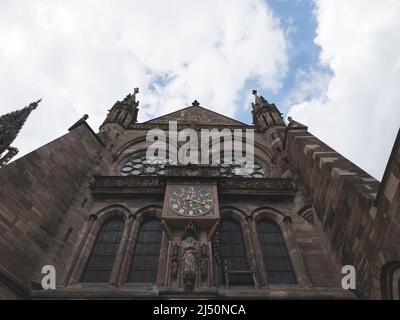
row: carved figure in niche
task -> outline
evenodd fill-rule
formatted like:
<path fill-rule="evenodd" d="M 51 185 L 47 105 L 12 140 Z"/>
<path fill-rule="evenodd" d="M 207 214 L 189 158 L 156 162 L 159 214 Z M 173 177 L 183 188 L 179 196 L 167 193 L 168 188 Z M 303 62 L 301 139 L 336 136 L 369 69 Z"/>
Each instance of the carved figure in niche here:
<path fill-rule="evenodd" d="M 194 238 L 190 236 L 183 241 L 183 260 L 184 264 L 183 269 L 184 272 L 192 271 L 194 272 L 196 271 L 197 263 L 197 240 Z"/>
<path fill-rule="evenodd" d="M 192 221 L 188 223 L 185 229 L 185 233 L 183 237 L 182 244 L 182 264 L 183 282 L 185 289 L 189 292 L 193 290 L 196 281 L 198 266 L 198 237 L 196 225 Z"/>
<path fill-rule="evenodd" d="M 206 244 L 203 244 L 200 248 L 200 272 L 201 278 L 202 280 L 206 280 L 208 276 L 208 248 Z"/>
<path fill-rule="evenodd" d="M 179 252 L 180 248 L 178 244 L 174 244 L 172 247 L 171 256 L 171 279 L 176 280 L 178 275 L 179 263 Z"/>

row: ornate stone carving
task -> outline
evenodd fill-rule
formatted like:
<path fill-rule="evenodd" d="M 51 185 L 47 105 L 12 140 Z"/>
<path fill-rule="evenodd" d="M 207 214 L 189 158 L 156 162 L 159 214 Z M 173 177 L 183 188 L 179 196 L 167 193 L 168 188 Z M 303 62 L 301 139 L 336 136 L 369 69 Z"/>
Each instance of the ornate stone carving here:
<path fill-rule="evenodd" d="M 160 188 L 164 187 L 165 183 L 158 178 L 159 177 L 141 176 L 95 176 L 94 182 L 91 185 L 92 190 L 101 189 L 122 189 L 127 188 L 131 189 L 150 188 Z"/>
<path fill-rule="evenodd" d="M 195 99 L 192 103 L 192 106 L 196 107 L 200 106 L 200 103 L 196 100 Z"/>
<path fill-rule="evenodd" d="M 220 246 L 220 240 L 219 233 L 218 229 L 217 229 L 212 239 L 212 247 L 214 255 L 215 260 L 219 266 L 222 266 L 222 258 Z"/>
<path fill-rule="evenodd" d="M 166 177 L 148 176 L 94 176 L 94 181 L 90 186 L 93 191 L 104 189 L 161 189 L 165 187 L 165 180 L 168 176 L 189 177 L 193 176 L 208 177 L 214 177 L 220 179 L 219 188 L 222 192 L 227 191 L 239 191 L 249 193 L 253 193 L 254 191 L 275 193 L 284 192 L 294 192 L 298 189 L 292 179 L 246 178 L 221 178 L 217 167 L 190 165 L 186 166 L 175 166 L 167 168 L 166 173 Z"/>
<path fill-rule="evenodd" d="M 197 276 L 198 264 L 198 236 L 195 224 L 191 220 L 185 228 L 185 232 L 182 241 L 182 268 L 183 284 L 187 292 L 191 292 L 195 285 Z"/>
<path fill-rule="evenodd" d="M 221 130 L 226 129 L 234 130 L 235 129 L 243 129 L 241 130 L 249 129 L 253 129 L 256 127 L 249 125 L 220 125 L 216 124 L 210 125 L 206 125 L 196 124 L 196 129 L 199 130 L 204 129 L 208 130 L 215 129 Z M 140 123 L 131 123 L 125 128 L 127 129 L 138 130 L 150 130 L 156 128 L 164 130 L 168 130 L 170 125 L 166 124 L 162 124 Z M 191 128 L 192 124 L 178 124 L 177 129 L 180 130 L 188 128 Z"/>
<path fill-rule="evenodd" d="M 139 101 L 136 100 L 136 96 L 139 92 L 139 88 L 134 88 L 134 92 L 129 94 L 121 101 L 117 100 L 111 109 L 110 109 L 108 114 L 101 127 L 106 123 L 115 122 L 120 124 L 121 126 L 126 127 L 137 122 L 138 109 Z"/>
<path fill-rule="evenodd" d="M 4 166 L 8 162 L 18 153 L 18 149 L 10 146 L 17 136 L 22 127 L 26 121 L 31 112 L 36 109 L 41 100 L 41 99 L 37 101 L 32 103 L 20 110 L 8 113 L 0 117 L 0 157 L 7 150 L 7 154 L 3 156 L 0 160 L 0 167 Z"/>
<path fill-rule="evenodd" d="M 171 256 L 171 279 L 176 281 L 178 276 L 179 264 L 180 248 L 178 244 L 174 244 L 172 245 Z"/>
<path fill-rule="evenodd" d="M 235 178 L 231 179 L 222 179 L 220 183 L 221 189 L 232 190 L 256 190 L 263 191 L 280 192 L 282 191 L 293 192 L 296 190 L 296 186 L 294 184 L 291 179 L 263 179 L 241 178 Z"/>
<path fill-rule="evenodd" d="M 202 280 L 206 280 L 208 277 L 208 248 L 206 244 L 202 244 L 200 248 L 200 275 Z"/>
<path fill-rule="evenodd" d="M 219 175 L 219 169 L 216 167 L 202 165 L 198 165 L 190 164 L 189 165 L 181 166 L 168 166 L 166 169 L 166 175 L 169 176 L 191 176 L 212 177 L 218 177 Z"/>
<path fill-rule="evenodd" d="M 183 267 L 183 281 L 185 289 L 189 292 L 193 290 L 196 281 L 197 273 L 197 264 L 198 244 L 197 240 L 193 237 L 189 235 L 182 243 L 183 255 L 182 259 Z"/>

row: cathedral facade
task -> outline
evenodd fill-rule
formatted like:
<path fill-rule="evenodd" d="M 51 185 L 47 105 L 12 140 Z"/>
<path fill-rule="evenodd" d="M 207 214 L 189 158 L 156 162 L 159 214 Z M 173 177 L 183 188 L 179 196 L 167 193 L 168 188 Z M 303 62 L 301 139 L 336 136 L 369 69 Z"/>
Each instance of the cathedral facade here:
<path fill-rule="evenodd" d="M 0 299 L 156 299 L 196 298 L 225 299 L 400 299 L 400 137 L 396 139 L 382 182 L 376 180 L 310 133 L 306 126 L 290 118 L 286 125 L 278 108 L 254 92 L 253 125 L 248 125 L 204 108 L 195 100 L 191 106 L 142 123 L 137 123 L 138 105 L 136 90 L 121 101 L 117 101 L 109 111 L 99 131 L 95 133 L 86 122 L 87 116 L 77 121 L 66 134 L 17 160 L 0 167 Z M 242 164 L 229 157 L 239 148 L 242 155 L 250 152 L 253 160 L 249 170 L 240 170 Z M 18 130 L 2 130 L 2 152 L 8 149 Z M 344 265 L 354 271 L 354 282 L 350 288 L 343 287 Z M 157 159 L 149 158 L 149 146 L 162 142 L 167 146 L 166 154 L 156 150 Z M 55 277 L 55 286 L 49 289 L 43 286 L 43 279 L 50 265 Z M 220 135 L 215 139 L 196 139 L 189 135 L 210 131 Z M 194 153 L 200 161 L 170 161 Z M 252 148 L 245 150 L 245 132 L 252 132 Z M 12 125 L 15 115 L 3 118 L 2 128 Z M 233 143 L 234 132 L 243 132 L 243 137 Z M 149 132 L 157 132 L 161 135 L 149 142 Z M 25 108 L 22 125 L 27 116 Z"/>

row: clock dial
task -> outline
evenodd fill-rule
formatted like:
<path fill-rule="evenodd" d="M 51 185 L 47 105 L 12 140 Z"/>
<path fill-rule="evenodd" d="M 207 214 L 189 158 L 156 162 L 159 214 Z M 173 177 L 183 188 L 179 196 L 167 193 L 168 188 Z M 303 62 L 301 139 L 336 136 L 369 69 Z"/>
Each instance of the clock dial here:
<path fill-rule="evenodd" d="M 171 208 L 177 213 L 182 215 L 189 216 L 198 216 L 206 214 L 212 207 L 214 201 L 211 193 L 205 187 L 195 186 L 187 186 L 183 187 L 179 187 L 175 192 L 173 192 L 170 196 L 169 200 Z"/>

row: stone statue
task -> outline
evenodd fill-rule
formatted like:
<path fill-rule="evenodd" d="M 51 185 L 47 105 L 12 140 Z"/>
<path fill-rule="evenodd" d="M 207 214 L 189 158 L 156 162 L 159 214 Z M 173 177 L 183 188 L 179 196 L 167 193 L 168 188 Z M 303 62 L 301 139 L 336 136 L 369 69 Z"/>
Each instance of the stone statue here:
<path fill-rule="evenodd" d="M 192 237 L 188 237 L 182 242 L 183 252 L 183 272 L 196 272 L 197 266 L 197 246 L 198 244 L 196 239 Z"/>
<path fill-rule="evenodd" d="M 192 236 L 187 236 L 182 242 L 182 266 L 183 282 L 185 287 L 188 292 L 192 291 L 196 281 L 198 265 L 198 242 L 196 238 Z"/>
<path fill-rule="evenodd" d="M 178 244 L 174 244 L 172 247 L 171 256 L 171 278 L 172 280 L 176 280 L 178 276 L 179 263 L 179 259 L 180 253 L 179 255 L 180 248 Z"/>
<path fill-rule="evenodd" d="M 206 280 L 208 276 L 208 248 L 206 244 L 203 244 L 200 248 L 200 275 L 202 280 Z"/>

